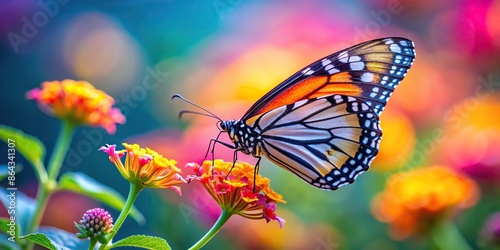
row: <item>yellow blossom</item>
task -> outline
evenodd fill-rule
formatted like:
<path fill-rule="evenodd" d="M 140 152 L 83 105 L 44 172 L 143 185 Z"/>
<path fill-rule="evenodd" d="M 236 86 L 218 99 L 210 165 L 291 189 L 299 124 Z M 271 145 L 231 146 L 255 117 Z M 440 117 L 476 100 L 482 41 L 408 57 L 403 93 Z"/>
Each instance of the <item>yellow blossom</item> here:
<path fill-rule="evenodd" d="M 478 189 L 475 183 L 467 177 L 456 172 L 449 168 L 442 166 L 433 166 L 414 170 L 406 174 L 398 174 L 392 177 L 388 182 L 385 190 L 376 197 L 372 205 L 372 210 L 374 215 L 377 219 L 390 225 L 391 230 L 390 232 L 393 237 L 399 239 L 405 238 L 413 234 L 419 234 L 423 233 L 432 225 L 441 220 L 447 219 L 452 215 L 464 208 L 474 205 L 478 197 Z"/>
<path fill-rule="evenodd" d="M 176 165 L 176 161 L 167 159 L 155 151 L 148 148 L 142 148 L 137 144 L 131 144 L 123 143 L 125 150 L 116 151 L 116 145 L 109 145 L 101 147 L 100 149 L 109 155 L 110 161 L 115 164 L 115 165 L 123 177 L 132 183 L 140 185 L 144 187 L 153 188 L 167 188 L 172 189 L 181 195 L 180 189 L 181 188 L 175 185 L 186 183 L 183 177 L 180 175 L 181 171 Z M 126 153 L 125 164 L 122 163 L 121 158 Z"/>

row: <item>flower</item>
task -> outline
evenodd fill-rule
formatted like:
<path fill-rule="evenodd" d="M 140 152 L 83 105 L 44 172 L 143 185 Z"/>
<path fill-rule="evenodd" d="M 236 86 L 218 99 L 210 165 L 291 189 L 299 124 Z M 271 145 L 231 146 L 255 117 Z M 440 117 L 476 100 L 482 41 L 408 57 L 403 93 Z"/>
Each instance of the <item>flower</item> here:
<path fill-rule="evenodd" d="M 485 239 L 487 243 L 498 246 L 500 246 L 500 212 L 497 212 L 489 217 L 483 227 L 482 232 L 483 239 Z"/>
<path fill-rule="evenodd" d="M 65 121 L 75 125 L 89 125 L 95 127 L 101 126 L 110 134 L 114 134 L 116 130 L 116 123 L 124 124 L 126 120 L 118 108 L 113 108 L 114 99 L 102 91 L 96 89 L 89 83 L 85 81 L 76 81 L 67 79 L 62 81 L 49 81 L 43 82 L 40 89 L 36 88 L 31 90 L 26 93 L 26 98 L 30 100 L 35 100 L 39 106 L 41 110 L 50 115 L 55 116 Z"/>
<path fill-rule="evenodd" d="M 180 187 L 175 185 L 186 183 L 186 181 L 180 174 L 182 171 L 175 165 L 176 161 L 167 159 L 153 150 L 146 148 L 142 148 L 137 144 L 131 144 L 123 143 L 125 150 L 116 151 L 116 145 L 106 145 L 98 149 L 108 154 L 111 162 L 115 164 L 122 176 L 130 182 L 144 187 L 155 188 L 167 188 L 172 189 L 180 195 L 181 195 Z M 121 162 L 121 157 L 126 154 L 125 165 Z"/>
<path fill-rule="evenodd" d="M 193 168 L 197 175 L 189 178 L 198 180 L 223 210 L 230 212 L 232 214 L 236 214 L 249 219 L 265 219 L 268 223 L 272 220 L 277 220 L 281 228 L 285 220 L 279 217 L 275 213 L 277 202 L 286 203 L 281 195 L 273 191 L 270 187 L 270 180 L 255 173 L 255 167 L 245 162 L 225 162 L 222 160 L 215 160 L 214 162 L 205 160 L 201 166 L 194 163 L 187 164 L 187 167 Z"/>
<path fill-rule="evenodd" d="M 477 201 L 478 189 L 475 183 L 467 177 L 456 172 L 449 168 L 442 166 L 433 166 L 413 170 L 403 176 L 399 174 L 392 176 L 388 182 L 384 191 L 375 198 L 372 204 L 372 212 L 377 219 L 390 225 L 390 232 L 391 236 L 397 239 L 402 239 L 414 234 L 421 234 L 427 232 L 426 230 L 440 220 L 446 219 L 457 212 L 461 209 L 472 206 Z"/>
<path fill-rule="evenodd" d="M 80 231 L 77 235 L 78 238 L 89 238 L 98 240 L 100 243 L 105 244 L 107 243 L 105 236 L 111 232 L 113 228 L 113 219 L 109 213 L 105 210 L 101 208 L 96 208 L 87 210 L 80 221 L 80 225 L 75 222 L 75 225 L 78 229 Z"/>
<path fill-rule="evenodd" d="M 415 128 L 410 119 L 405 114 L 394 109 L 387 109 L 382 115 L 381 122 L 381 126 L 383 130 L 383 140 L 381 140 L 380 148 L 379 152 L 372 165 L 372 169 L 380 171 L 388 171 L 393 170 L 405 165 L 409 160 L 413 151 L 415 146 L 416 136 Z"/>
<path fill-rule="evenodd" d="M 466 99 L 452 107 L 448 113 L 444 133 L 435 153 L 439 161 L 443 162 L 453 168 L 468 175 L 475 180 L 485 188 L 491 187 L 495 188 L 500 186 L 500 156 L 497 151 L 500 146 L 500 117 L 493 115 L 500 112 L 500 95 L 489 93 L 479 95 Z"/>

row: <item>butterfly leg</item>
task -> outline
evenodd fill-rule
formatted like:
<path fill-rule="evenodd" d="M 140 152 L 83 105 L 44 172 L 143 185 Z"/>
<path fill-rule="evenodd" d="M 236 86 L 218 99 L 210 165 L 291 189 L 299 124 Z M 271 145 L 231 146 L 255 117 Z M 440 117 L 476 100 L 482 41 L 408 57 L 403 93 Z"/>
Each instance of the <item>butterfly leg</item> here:
<path fill-rule="evenodd" d="M 231 168 L 227 174 L 225 178 L 227 178 L 233 169 L 237 160 L 237 152 L 242 150 L 240 149 L 235 149 L 233 157 L 233 163 Z"/>
<path fill-rule="evenodd" d="M 205 160 L 208 155 L 209 150 L 210 151 L 212 156 L 212 171 L 213 171 L 214 161 L 215 157 L 214 155 L 215 149 L 215 145 L 218 143 L 223 145 L 231 149 L 239 150 L 235 147 L 235 146 L 225 142 L 219 141 L 218 139 L 221 133 L 219 133 L 219 134 L 215 139 L 211 139 L 209 143 L 205 157 Z M 233 165 L 234 168 L 234 162 L 237 160 L 234 160 Z M 236 156 L 236 152 L 235 150 L 235 154 Z M 230 172 L 231 171 L 229 171 L 228 176 Z M 212 172 L 212 176 L 213 176 L 213 172 Z M 211 146 L 211 151 L 210 149 Z M 232 171 L 232 168 L 231 169 Z"/>
<path fill-rule="evenodd" d="M 261 161 L 261 157 L 259 156 L 255 158 L 259 158 L 258 159 L 255 165 L 254 171 L 254 175 L 253 192 L 255 195 L 256 191 L 256 175 L 258 174 L 260 161 Z"/>

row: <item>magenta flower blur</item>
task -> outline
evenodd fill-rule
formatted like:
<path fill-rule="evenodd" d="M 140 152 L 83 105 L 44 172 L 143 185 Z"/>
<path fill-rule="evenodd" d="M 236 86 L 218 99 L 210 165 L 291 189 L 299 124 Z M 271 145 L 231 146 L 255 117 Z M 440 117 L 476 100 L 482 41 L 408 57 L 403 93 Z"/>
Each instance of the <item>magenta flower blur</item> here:
<path fill-rule="evenodd" d="M 489 217 L 484 226 L 482 232 L 484 240 L 485 239 L 487 244 L 491 244 L 495 246 L 500 247 L 500 212 L 497 212 Z"/>

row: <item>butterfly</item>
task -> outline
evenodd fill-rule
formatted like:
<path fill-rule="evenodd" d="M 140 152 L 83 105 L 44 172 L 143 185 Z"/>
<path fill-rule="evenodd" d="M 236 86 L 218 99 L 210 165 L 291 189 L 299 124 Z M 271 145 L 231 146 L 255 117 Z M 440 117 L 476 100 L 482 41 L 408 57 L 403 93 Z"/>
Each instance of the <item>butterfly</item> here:
<path fill-rule="evenodd" d="M 210 141 L 212 148 L 212 158 L 216 142 L 234 149 L 234 162 L 239 152 L 257 157 L 256 170 L 258 168 L 262 155 L 278 166 L 294 174 L 311 185 L 321 189 L 335 190 L 342 186 L 353 183 L 358 176 L 366 171 L 378 153 L 382 134 L 380 126 L 380 115 L 394 90 L 406 75 L 416 56 L 413 41 L 404 38 L 390 37 L 364 42 L 332 54 L 312 63 L 282 82 L 253 104 L 240 120 L 223 120 L 207 110 L 191 102 L 179 95 L 174 95 L 205 111 L 206 113 L 184 110 L 180 114 L 189 113 L 200 114 L 218 119 L 219 135 Z M 219 141 L 220 133 L 227 133 L 234 145 Z"/>

